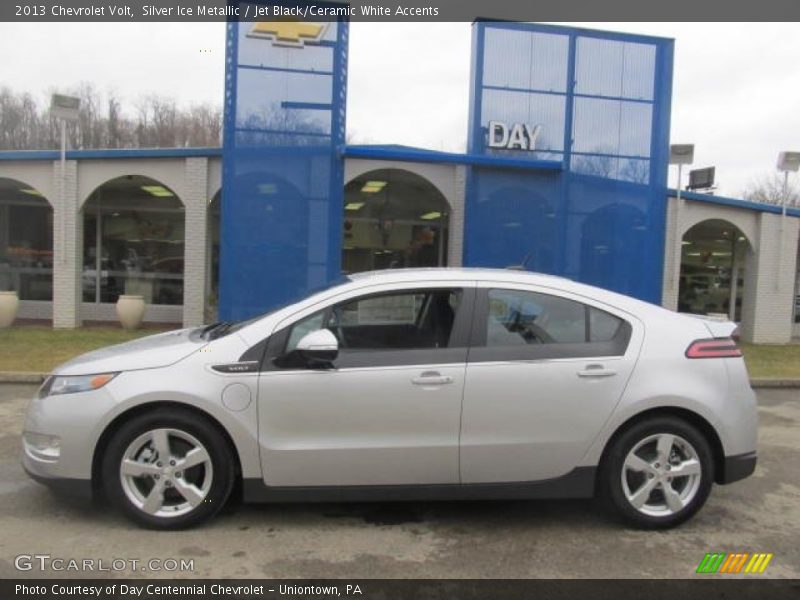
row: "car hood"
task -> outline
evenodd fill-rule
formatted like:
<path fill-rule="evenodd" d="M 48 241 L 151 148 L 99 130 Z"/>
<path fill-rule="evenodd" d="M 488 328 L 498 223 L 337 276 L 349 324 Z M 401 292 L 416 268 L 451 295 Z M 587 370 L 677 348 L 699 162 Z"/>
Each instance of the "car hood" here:
<path fill-rule="evenodd" d="M 52 373 L 59 375 L 80 375 L 107 372 L 148 369 L 167 366 L 182 360 L 208 343 L 198 335 L 196 327 L 152 335 L 128 342 L 99 349 L 79 356 L 57 367 Z"/>

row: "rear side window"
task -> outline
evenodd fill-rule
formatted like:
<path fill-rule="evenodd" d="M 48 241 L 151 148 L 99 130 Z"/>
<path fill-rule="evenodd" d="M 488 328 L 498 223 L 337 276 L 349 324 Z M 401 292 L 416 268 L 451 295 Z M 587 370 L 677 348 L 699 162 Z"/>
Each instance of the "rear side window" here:
<path fill-rule="evenodd" d="M 470 361 L 501 360 L 518 360 L 602 356 L 622 356 L 626 351 L 632 329 L 627 321 L 607 312 L 574 300 L 550 294 L 522 290 L 498 289 L 482 290 L 478 295 Z"/>
<path fill-rule="evenodd" d="M 589 323 L 589 341 L 594 342 L 604 342 L 612 340 L 619 332 L 624 322 L 623 320 L 602 310 L 592 307 L 588 307 Z"/>
<path fill-rule="evenodd" d="M 554 296 L 524 291 L 491 289 L 489 293 L 489 313 L 486 325 L 487 329 L 487 346 L 557 343 L 579 343 L 587 340 L 587 332 L 585 307 L 580 303 Z"/>

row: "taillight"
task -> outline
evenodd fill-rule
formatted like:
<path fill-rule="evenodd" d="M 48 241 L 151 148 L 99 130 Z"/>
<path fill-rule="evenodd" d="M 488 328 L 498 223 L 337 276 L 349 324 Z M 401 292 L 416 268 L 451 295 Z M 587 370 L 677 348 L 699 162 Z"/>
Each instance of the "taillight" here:
<path fill-rule="evenodd" d="M 716 358 L 741 357 L 742 353 L 732 338 L 713 338 L 709 339 L 694 340 L 686 350 L 685 356 L 690 359 L 705 358 Z"/>

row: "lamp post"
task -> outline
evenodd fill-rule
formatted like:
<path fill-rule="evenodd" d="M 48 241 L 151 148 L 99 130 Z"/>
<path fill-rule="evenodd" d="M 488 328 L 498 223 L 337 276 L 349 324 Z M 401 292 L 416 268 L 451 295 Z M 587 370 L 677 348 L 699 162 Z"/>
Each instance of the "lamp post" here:
<path fill-rule="evenodd" d="M 784 173 L 784 178 L 782 198 L 782 216 L 786 217 L 786 209 L 788 201 L 788 180 L 790 172 L 797 172 L 800 167 L 800 152 L 793 152 L 785 151 L 779 153 L 777 164 L 777 169 Z"/>
<path fill-rule="evenodd" d="M 60 124 L 61 147 L 60 156 L 60 205 L 66 216 L 66 128 L 67 122 L 76 122 L 79 118 L 80 99 L 79 98 L 58 94 L 53 94 L 51 100 L 51 116 L 59 120 Z M 62 217 L 62 242 L 61 263 L 66 263 L 66 247 L 67 219 Z"/>
<path fill-rule="evenodd" d="M 682 183 L 682 165 L 689 165 L 693 164 L 694 144 L 674 144 L 670 146 L 670 155 L 669 164 L 678 166 L 678 183 L 676 187 L 677 191 L 677 198 L 680 202 L 681 187 Z"/>
<path fill-rule="evenodd" d="M 680 230 L 680 226 L 679 221 L 681 206 L 682 166 L 693 164 L 694 144 L 674 144 L 670 146 L 669 165 L 678 165 L 677 199 L 674 212 L 674 224 L 676 235 Z M 675 288 L 675 275 L 680 272 L 680 268 L 682 240 L 676 239 L 675 248 L 673 255 L 674 264 L 671 270 L 670 277 L 671 287 Z"/>

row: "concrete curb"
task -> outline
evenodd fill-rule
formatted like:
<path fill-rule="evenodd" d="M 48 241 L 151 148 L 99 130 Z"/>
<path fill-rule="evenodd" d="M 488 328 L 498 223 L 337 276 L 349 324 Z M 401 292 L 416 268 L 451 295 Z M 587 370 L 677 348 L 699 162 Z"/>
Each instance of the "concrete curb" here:
<path fill-rule="evenodd" d="M 40 372 L 8 372 L 0 371 L 0 384 L 41 384 L 48 374 Z M 800 378 L 755 378 L 750 380 L 751 386 L 755 389 L 784 388 L 800 388 Z"/>
<path fill-rule="evenodd" d="M 756 378 L 751 380 L 751 386 L 755 389 L 782 388 L 800 388 L 800 378 Z"/>
<path fill-rule="evenodd" d="M 0 384 L 4 383 L 9 384 L 24 384 L 28 383 L 33 384 L 41 384 L 47 376 L 47 373 L 35 372 L 8 372 L 0 371 Z"/>

